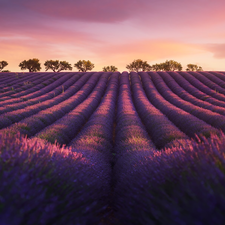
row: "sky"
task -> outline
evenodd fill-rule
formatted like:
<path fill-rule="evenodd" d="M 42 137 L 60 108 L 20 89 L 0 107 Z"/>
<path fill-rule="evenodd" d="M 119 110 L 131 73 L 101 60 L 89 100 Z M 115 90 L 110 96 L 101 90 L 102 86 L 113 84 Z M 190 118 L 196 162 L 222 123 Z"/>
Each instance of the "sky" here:
<path fill-rule="evenodd" d="M 93 71 L 102 71 L 103 66 L 115 65 L 120 72 L 127 71 L 126 65 L 137 59 L 145 60 L 151 65 L 169 60 L 174 60 L 182 64 L 183 70 L 187 69 L 187 64 L 192 63 L 202 67 L 206 71 L 225 71 L 225 0 L 219 0 L 98 0 L 0 0 L 0 61 L 5 60 L 9 65 L 4 68 L 13 72 L 21 72 L 19 65 L 23 60 L 35 58 L 39 59 L 42 67 L 41 71 L 45 72 L 44 61 L 49 60 L 68 61 L 73 67 L 73 71 L 78 71 L 73 65 L 80 60 L 90 60 L 95 66 Z"/>

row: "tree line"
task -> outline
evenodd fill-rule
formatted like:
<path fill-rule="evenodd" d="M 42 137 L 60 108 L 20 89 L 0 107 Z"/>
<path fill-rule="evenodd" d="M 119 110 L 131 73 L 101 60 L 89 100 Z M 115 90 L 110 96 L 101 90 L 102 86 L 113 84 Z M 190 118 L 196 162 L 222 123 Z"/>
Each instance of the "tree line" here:
<path fill-rule="evenodd" d="M 137 59 L 130 63 L 131 64 L 126 65 L 126 67 L 129 71 L 129 72 L 133 71 L 137 72 L 142 71 L 182 71 L 182 64 L 173 60 L 166 60 L 166 61 L 162 63 L 158 63 L 151 65 L 146 62 L 148 61 L 144 61 L 140 59 Z M 44 62 L 45 69 L 46 71 L 51 70 L 54 72 L 59 72 L 63 70 L 72 70 L 72 68 L 71 64 L 65 61 L 53 60 L 48 60 Z M 20 63 L 19 66 L 22 70 L 28 69 L 30 73 L 31 72 L 37 72 L 41 70 L 41 65 L 39 61 L 39 59 L 33 58 L 34 59 L 25 60 Z M 78 69 L 79 72 L 85 72 L 90 71 L 94 68 L 94 64 L 88 60 L 79 60 L 78 62 L 74 64 L 74 67 Z M 186 72 L 187 71 L 203 71 L 202 67 L 195 64 L 187 64 Z M 102 68 L 103 72 L 114 72 L 118 71 L 118 67 L 112 65 L 110 66 L 106 66 Z M 7 70 L 2 70 L 9 64 L 5 61 L 0 61 L 0 72 L 11 72 Z"/>

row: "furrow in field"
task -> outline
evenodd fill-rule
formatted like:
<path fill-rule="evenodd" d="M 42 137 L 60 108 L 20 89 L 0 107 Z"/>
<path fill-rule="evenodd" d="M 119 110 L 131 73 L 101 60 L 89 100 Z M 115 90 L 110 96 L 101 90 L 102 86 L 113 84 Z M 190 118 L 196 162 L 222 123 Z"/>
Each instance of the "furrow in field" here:
<path fill-rule="evenodd" d="M 178 84 L 167 72 L 156 72 L 159 74 L 166 84 L 170 89 L 175 94 L 184 100 L 197 106 L 201 107 L 205 109 L 212 110 L 210 111 L 216 112 L 222 115 L 225 115 L 225 109 L 224 107 L 216 106 L 207 102 L 197 98 L 193 96 L 188 92 L 186 91 L 180 86 Z"/>
<path fill-rule="evenodd" d="M 201 91 L 210 96 L 218 100 L 225 102 L 225 96 L 222 94 L 217 92 L 215 89 L 213 90 L 208 86 L 200 81 L 199 78 L 200 77 L 196 75 L 194 76 L 191 75 L 189 71 L 189 73 L 185 72 L 178 72 L 178 73 L 194 86 Z"/>
<path fill-rule="evenodd" d="M 24 78 L 22 82 L 20 78 L 15 78 L 16 84 L 15 82 L 11 83 L 7 83 L 7 87 L 3 89 L 4 91 L 5 92 L 0 94 L 2 101 L 5 100 L 10 99 L 10 97 L 14 98 L 18 97 L 16 96 L 21 94 L 20 93 L 32 91 L 34 89 L 38 88 L 37 84 L 39 84 L 43 81 L 46 81 L 46 85 L 50 84 L 52 82 L 52 78 L 56 76 L 52 73 L 48 73 L 44 74 L 40 74 L 42 75 L 36 74 L 36 76 L 31 74 L 26 80 Z M 60 77 L 59 75 L 58 73 L 58 77 Z M 43 85 L 42 85 L 43 87 L 45 86 Z"/>
<path fill-rule="evenodd" d="M 215 71 L 217 72 L 213 71 L 210 71 L 208 72 L 214 75 L 220 79 L 224 81 L 225 81 L 225 74 L 222 72 Z"/>
<path fill-rule="evenodd" d="M 20 91 L 17 89 L 16 88 L 13 95 L 7 96 L 1 98 L 2 102 L 1 101 L 2 105 L 9 105 L 16 102 L 23 101 L 24 99 L 28 100 L 33 98 L 34 97 L 38 96 L 45 91 L 51 90 L 54 86 L 55 83 L 59 83 L 62 82 L 64 75 L 58 75 L 60 74 L 55 75 L 49 74 L 42 78 L 40 82 L 36 82 L 36 83 L 33 82 L 29 84 L 24 83 L 21 91 Z M 68 77 L 69 79 L 69 75 L 67 75 Z M 51 75 L 51 77 L 48 76 Z"/>
<path fill-rule="evenodd" d="M 127 72 L 123 72 L 120 77 L 120 81 L 117 112 L 116 120 L 117 120 L 116 132 L 115 143 L 115 147 L 114 149 L 118 159 L 122 155 L 139 149 L 145 151 L 143 150 L 149 151 L 147 150 L 155 149 L 155 145 L 149 137 L 148 133 L 139 116 L 136 110 L 132 100 L 130 84 L 129 80 L 129 76 Z"/>
<path fill-rule="evenodd" d="M 53 106 L 53 107 L 43 110 L 36 114 L 27 118 L 26 118 L 18 123 L 12 124 L 10 127 L 3 129 L 3 132 L 10 133 L 15 133 L 19 132 L 26 135 L 30 137 L 34 135 L 38 132 L 45 128 L 47 126 L 53 123 L 75 108 L 87 98 L 87 97 L 91 92 L 95 86 L 98 80 L 101 75 L 101 73 L 96 73 L 92 75 L 88 73 L 82 77 L 79 81 L 75 83 L 75 88 L 80 91 L 78 91 L 71 97 L 65 100 L 59 104 Z M 87 82 L 86 81 L 87 77 L 90 78 Z M 3 119 L 2 124 L 6 123 Z M 81 85 L 83 85 L 82 89 Z"/>
<path fill-rule="evenodd" d="M 27 101 L 20 102 L 10 105 L 8 105 L 0 107 L 0 114 L 6 113 L 9 112 L 14 112 L 20 109 L 24 109 L 29 106 L 34 106 L 34 105 L 39 103 L 39 106 L 47 100 L 52 99 L 57 99 L 58 97 L 58 95 L 64 94 L 74 81 L 74 77 L 76 81 L 80 76 L 80 74 L 69 79 L 65 79 L 67 80 L 63 83 L 61 83 L 62 81 L 59 83 L 53 84 L 57 86 L 57 87 L 51 91 L 49 91 L 45 90 L 42 94 L 41 91 L 39 91 L 33 94 L 33 98 L 29 100 L 30 99 L 25 98 L 26 100 Z M 52 87 L 49 88 L 52 89 Z"/>
<path fill-rule="evenodd" d="M 216 83 L 215 82 L 215 81 L 218 82 L 220 81 L 217 77 L 213 77 L 215 76 L 209 74 L 206 72 L 201 72 L 203 73 L 197 72 L 191 72 L 190 70 L 189 74 L 197 79 L 201 82 L 208 87 L 209 87 L 209 91 L 211 89 L 212 91 L 216 91 L 223 94 L 224 96 L 225 92 L 225 88 L 220 86 L 222 82 L 220 84 L 220 85 Z M 211 80 L 213 79 L 214 81 Z M 224 83 L 223 84 L 224 86 Z"/>
<path fill-rule="evenodd" d="M 107 151 L 111 151 L 113 146 L 113 127 L 115 108 L 117 96 L 119 77 L 120 72 L 114 72 L 111 76 L 105 93 L 100 104 L 90 117 L 90 118 L 81 130 L 77 136 L 73 139 L 71 141 L 68 145 L 74 148 L 79 149 L 84 145 L 89 146 L 101 152 Z M 106 148 L 108 145 L 108 150 Z"/>
<path fill-rule="evenodd" d="M 197 133 L 197 135 L 201 135 L 209 137 L 210 133 L 215 133 L 219 134 L 219 130 L 211 126 L 202 120 L 201 120 L 189 113 L 175 106 L 166 100 L 160 95 L 150 77 L 148 73 L 143 72 L 139 72 L 146 94 L 150 102 L 164 114 L 182 131 L 190 137 L 195 138 Z"/>
<path fill-rule="evenodd" d="M 163 80 L 159 75 L 158 73 L 153 72 L 149 72 L 149 73 L 154 84 L 157 89 L 158 92 L 160 93 L 162 97 L 172 104 L 189 113 L 204 121 L 212 126 L 225 132 L 225 116 L 219 114 L 210 110 L 202 108 L 182 99 L 171 91 Z"/>
<path fill-rule="evenodd" d="M 55 95 L 52 93 L 47 93 L 47 94 L 37 98 L 36 101 L 41 103 L 37 104 L 39 103 L 32 105 L 28 106 L 22 109 L 20 109 L 5 113 L 1 115 L 0 116 L 0 121 L 4 121 L 5 122 L 0 125 L 0 129 L 1 129 L 12 124 L 13 123 L 18 122 L 23 119 L 39 112 L 42 110 L 44 110 L 53 106 L 61 103 L 61 102 L 66 100 L 76 93 L 84 84 L 90 76 L 91 75 L 82 77 L 84 78 L 82 79 L 81 80 L 80 76 L 74 76 L 70 79 L 65 82 L 64 84 L 66 91 L 64 92 L 63 93 L 61 88 L 59 88 L 55 90 L 56 94 L 56 97 L 52 97 Z M 48 100 L 43 101 L 42 102 L 38 101 L 41 98 L 43 100 L 44 98 Z M 80 78 L 79 83 L 77 80 Z"/>
<path fill-rule="evenodd" d="M 127 72 L 123 72 L 120 78 L 119 94 L 118 98 L 117 119 L 115 146 L 114 150 L 116 155 L 115 160 L 115 164 L 113 170 L 113 177 L 114 191 L 112 197 L 113 201 L 112 203 L 116 218 L 123 219 L 124 216 L 126 221 L 130 216 L 125 213 L 129 213 L 125 210 L 122 209 L 126 208 L 133 207 L 132 199 L 141 192 L 136 192 L 132 189 L 136 186 L 131 181 L 130 183 L 130 178 L 135 175 L 138 171 L 137 165 L 139 164 L 142 157 L 147 157 L 155 152 L 156 150 L 155 146 L 149 137 L 145 127 L 142 123 L 135 108 L 132 100 L 129 76 Z M 126 193 L 128 192 L 132 195 L 128 197 Z M 123 220 L 120 224 L 126 224 Z M 138 179 L 134 181 L 138 182 Z"/>
<path fill-rule="evenodd" d="M 185 139 L 189 139 L 187 135 L 186 135 L 182 132 L 159 110 L 150 103 L 143 89 L 141 82 L 137 73 L 131 72 L 130 74 L 131 78 L 131 82 L 132 92 L 134 103 L 137 111 L 150 136 L 150 137 L 158 149 L 160 149 L 166 146 L 170 143 L 171 143 L 171 145 L 174 140 Z"/>
<path fill-rule="evenodd" d="M 23 81 L 27 79 L 27 78 L 36 77 L 36 75 L 41 74 L 39 73 L 35 73 L 37 74 L 30 72 L 32 73 L 18 73 L 14 72 L 16 73 L 7 73 L 7 75 L 8 77 L 3 80 L 0 81 L 0 87 L 4 89 L 4 87 L 7 87 L 7 83 L 8 84 L 12 85 L 18 83 L 18 82 L 20 78 L 22 82 Z"/>
<path fill-rule="evenodd" d="M 9 96 L 9 99 L 1 102 L 1 106 L 12 107 L 12 104 L 20 103 L 20 102 L 33 100 L 33 98 L 38 97 L 44 94 L 46 94 L 53 90 L 64 83 L 73 76 L 77 76 L 74 74 L 74 75 L 70 73 L 71 74 L 62 74 L 57 80 L 57 77 L 52 77 L 54 78 L 44 80 L 44 83 L 43 81 L 41 82 L 43 83 L 34 85 L 31 89 L 21 92 L 13 96 Z"/>
<path fill-rule="evenodd" d="M 204 76 L 210 80 L 214 83 L 220 86 L 223 90 L 224 92 L 225 90 L 225 82 L 213 74 L 214 73 L 208 72 L 198 71 L 198 73 Z M 215 88 L 216 90 L 216 87 Z"/>
<path fill-rule="evenodd" d="M 41 138 L 53 143 L 56 141 L 60 144 L 66 144 L 66 145 L 75 137 L 82 127 L 88 120 L 91 115 L 97 107 L 99 104 L 101 100 L 101 98 L 105 90 L 108 79 L 110 75 L 109 73 L 101 73 L 101 76 L 97 84 L 94 89 L 88 97 L 79 105 L 74 109 L 51 125 L 47 127 L 35 135 L 35 137 Z"/>
<path fill-rule="evenodd" d="M 193 85 L 182 76 L 176 72 L 168 72 L 170 75 L 182 88 L 195 97 L 206 102 L 208 102 L 214 105 L 222 107 L 225 107 L 225 102 L 217 99 L 205 93 L 198 88 L 198 85 L 196 86 Z"/>
<path fill-rule="evenodd" d="M 118 92 L 119 72 L 116 72 L 111 75 L 106 91 L 99 106 L 98 107 L 91 116 L 87 123 L 84 125 L 82 129 L 78 134 L 69 144 L 71 151 L 82 153 L 84 155 L 88 158 L 90 157 L 92 158 L 98 154 L 100 163 L 102 164 L 106 162 L 112 167 L 114 163 L 114 154 L 112 153 L 113 147 L 113 126 L 117 96 Z M 110 176 L 110 191 L 107 199 L 108 203 L 108 206 L 102 216 L 104 219 L 103 221 L 106 222 L 112 217 L 112 210 L 111 206 L 113 189 L 112 178 L 112 170 Z M 105 180 L 101 182 L 102 184 L 108 180 L 105 177 L 99 178 Z M 105 218 L 105 214 L 107 217 Z"/>

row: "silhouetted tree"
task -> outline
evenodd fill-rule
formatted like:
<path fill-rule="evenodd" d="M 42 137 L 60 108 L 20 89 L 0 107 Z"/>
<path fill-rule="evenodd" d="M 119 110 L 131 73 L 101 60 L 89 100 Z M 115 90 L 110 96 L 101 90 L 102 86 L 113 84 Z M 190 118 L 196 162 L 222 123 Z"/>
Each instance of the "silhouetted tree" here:
<path fill-rule="evenodd" d="M 28 69 L 30 73 L 31 72 L 36 72 L 41 70 L 41 66 L 39 62 L 39 59 L 34 58 L 32 59 L 22 61 L 19 65 L 20 68 L 21 66 L 21 70 L 23 70 Z"/>
<path fill-rule="evenodd" d="M 179 63 L 173 60 L 168 60 L 162 63 L 158 64 L 156 64 L 152 65 L 152 70 L 157 71 L 174 71 L 176 70 L 181 71 L 182 69 L 182 65 Z"/>
<path fill-rule="evenodd" d="M 75 67 L 81 72 L 85 72 L 89 70 L 91 71 L 94 67 L 94 64 L 89 61 L 89 60 L 87 61 L 83 60 L 79 60 L 78 62 L 74 64 L 74 68 Z"/>
<path fill-rule="evenodd" d="M 59 60 L 47 60 L 44 64 L 46 71 L 50 69 L 54 71 L 55 72 L 59 72 L 63 70 L 72 70 L 72 67 L 70 63 L 69 65 L 69 63 L 65 61 L 60 61 L 59 63 Z"/>
<path fill-rule="evenodd" d="M 163 63 L 163 70 L 166 71 L 174 71 L 176 70 L 181 71 L 182 69 L 182 65 L 179 63 L 173 60 L 167 60 L 167 61 Z"/>
<path fill-rule="evenodd" d="M 202 67 L 198 66 L 195 64 L 187 64 L 186 72 L 187 71 L 203 71 Z"/>
<path fill-rule="evenodd" d="M 138 60 L 135 60 L 131 63 L 126 66 L 126 67 L 130 72 L 133 71 L 137 72 L 142 71 L 149 71 L 151 70 L 151 66 L 146 62 L 148 61 L 144 61 L 140 59 L 136 59 Z"/>
<path fill-rule="evenodd" d="M 152 70 L 155 71 L 163 71 L 163 63 L 158 63 L 160 64 L 155 63 L 157 64 L 152 65 Z"/>
<path fill-rule="evenodd" d="M 0 61 L 0 71 L 2 71 L 4 67 L 5 67 L 9 64 L 5 61 Z"/>
<path fill-rule="evenodd" d="M 0 72 L 12 72 L 8 70 L 7 70 L 3 70 Z"/>
<path fill-rule="evenodd" d="M 114 72 L 118 71 L 118 68 L 112 65 L 111 66 L 103 67 L 103 71 L 106 72 Z"/>

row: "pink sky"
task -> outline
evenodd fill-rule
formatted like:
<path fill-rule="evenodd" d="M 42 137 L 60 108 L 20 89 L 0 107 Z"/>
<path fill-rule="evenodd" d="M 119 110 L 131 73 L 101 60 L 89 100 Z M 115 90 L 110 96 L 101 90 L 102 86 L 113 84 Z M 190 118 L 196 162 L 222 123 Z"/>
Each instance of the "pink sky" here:
<path fill-rule="evenodd" d="M 46 71 L 43 64 L 47 60 L 65 60 L 73 65 L 79 60 L 89 60 L 96 65 L 93 71 L 102 71 L 103 66 L 115 65 L 121 72 L 127 70 L 125 66 L 137 58 L 147 61 L 150 65 L 172 59 L 181 62 L 184 71 L 188 63 L 197 64 L 207 70 L 225 71 L 225 0 L 219 0 L 130 0 L 37 0 L 0 0 L 0 61 L 5 60 L 10 64 L 4 68 L 14 72 L 21 71 L 18 63 L 31 58 L 38 58 L 42 66 L 42 71 Z M 72 71 L 78 71 L 74 67 Z"/>

